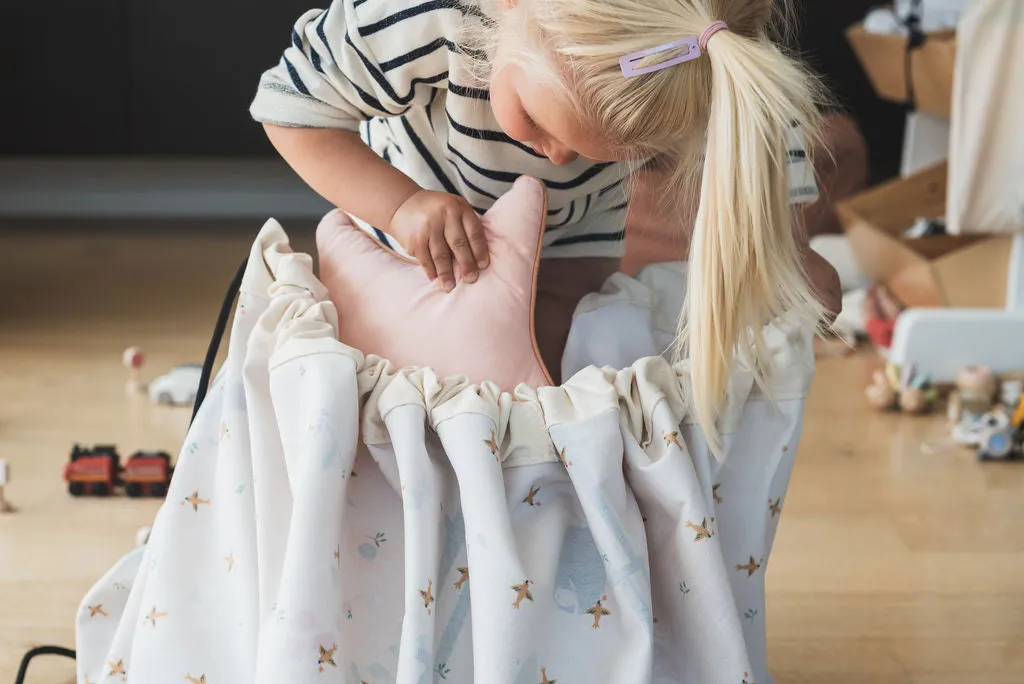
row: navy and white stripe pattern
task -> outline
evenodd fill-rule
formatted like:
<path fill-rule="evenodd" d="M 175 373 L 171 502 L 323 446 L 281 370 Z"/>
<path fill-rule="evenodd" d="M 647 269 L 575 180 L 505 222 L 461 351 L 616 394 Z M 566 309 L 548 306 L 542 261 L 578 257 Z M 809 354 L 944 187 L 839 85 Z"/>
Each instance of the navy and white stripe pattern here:
<path fill-rule="evenodd" d="M 280 63 L 263 75 L 250 111 L 255 120 L 291 126 L 346 129 L 358 133 L 380 155 L 425 188 L 461 195 L 481 213 L 509 189 L 518 176 L 528 174 L 543 180 L 549 190 L 549 207 L 543 257 L 618 257 L 622 255 L 626 212 L 625 177 L 627 170 L 624 164 L 596 164 L 581 159 L 561 168 L 503 133 L 491 112 L 488 90 L 477 87 L 469 75 L 468 59 L 458 45 L 458 36 L 465 17 L 488 22 L 474 0 L 333 0 L 328 10 L 311 10 L 298 19 Z M 791 182 L 794 203 L 816 198 L 817 190 L 798 144 L 791 157 L 795 183 Z"/>

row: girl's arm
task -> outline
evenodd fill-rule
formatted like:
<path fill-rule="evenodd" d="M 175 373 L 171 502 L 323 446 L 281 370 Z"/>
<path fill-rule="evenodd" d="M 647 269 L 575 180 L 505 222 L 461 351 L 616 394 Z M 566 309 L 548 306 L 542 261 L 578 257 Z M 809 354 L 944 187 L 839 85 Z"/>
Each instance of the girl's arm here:
<path fill-rule="evenodd" d="M 264 127 L 271 142 L 284 159 L 311 188 L 334 205 L 370 224 L 385 230 L 390 226 L 397 210 L 414 194 L 422 189 L 414 181 L 385 161 L 366 145 L 357 134 L 343 129 L 323 129 L 288 127 L 265 123 Z"/>
<path fill-rule="evenodd" d="M 478 269 L 486 268 L 489 260 L 486 239 L 480 219 L 463 197 L 441 192 L 427 191 L 380 157 L 364 143 L 358 135 L 348 130 L 290 127 L 264 123 L 264 128 L 276 149 L 306 183 L 334 205 L 395 237 L 407 252 L 419 261 L 431 280 L 439 279 L 444 291 L 455 288 L 455 262 L 467 284 L 476 281 Z"/>
<path fill-rule="evenodd" d="M 290 45 L 285 49 L 277 66 L 264 72 L 249 112 L 263 125 L 275 147 L 289 164 L 314 190 L 343 210 L 393 236 L 422 265 L 428 276 L 450 291 L 455 285 L 455 262 L 465 282 L 475 282 L 478 268 L 485 268 L 488 261 L 486 243 L 479 217 L 461 196 L 425 190 L 377 156 L 357 135 L 363 120 L 400 116 L 413 108 L 430 106 L 439 89 L 447 88 L 449 50 L 433 49 L 424 53 L 407 42 L 422 40 L 426 46 L 455 42 L 460 22 L 441 20 L 451 9 L 418 13 L 396 22 L 381 21 L 380 10 L 396 16 L 408 9 L 406 0 L 387 0 L 383 8 L 373 3 L 365 10 L 359 0 L 332 0 L 327 10 L 309 10 L 293 26 Z M 386 65 L 379 62 L 376 55 L 387 56 Z"/>

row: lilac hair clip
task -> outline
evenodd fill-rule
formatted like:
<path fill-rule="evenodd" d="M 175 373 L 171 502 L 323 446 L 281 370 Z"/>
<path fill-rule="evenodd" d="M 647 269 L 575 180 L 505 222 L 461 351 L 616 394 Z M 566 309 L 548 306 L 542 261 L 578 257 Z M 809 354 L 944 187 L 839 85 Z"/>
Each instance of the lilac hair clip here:
<path fill-rule="evenodd" d="M 728 25 L 722 21 L 715 21 L 706 28 L 700 36 L 691 36 L 659 46 L 631 53 L 620 58 L 620 66 L 625 79 L 658 71 L 699 58 L 707 48 L 707 42 L 717 31 L 728 30 Z M 688 47 L 687 51 L 669 60 L 646 67 L 637 68 L 635 64 L 643 59 L 652 55 L 668 52 L 674 49 Z"/>
<path fill-rule="evenodd" d="M 699 58 L 702 53 L 699 45 L 697 36 L 691 36 L 662 45 L 628 54 L 620 58 L 620 67 L 625 78 L 629 78 L 658 71 Z M 682 47 L 689 47 L 687 51 L 669 60 L 645 67 L 635 67 L 636 63 L 649 56 L 666 52 Z"/>

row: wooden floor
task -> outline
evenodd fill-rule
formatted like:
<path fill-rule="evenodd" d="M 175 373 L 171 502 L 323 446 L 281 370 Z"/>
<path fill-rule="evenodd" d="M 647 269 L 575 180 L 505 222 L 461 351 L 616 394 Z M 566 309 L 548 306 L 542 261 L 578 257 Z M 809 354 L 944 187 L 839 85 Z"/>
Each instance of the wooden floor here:
<path fill-rule="evenodd" d="M 925 454 L 920 447 L 946 436 L 941 420 L 872 414 L 865 406 L 861 391 L 873 360 L 865 354 L 821 361 L 808 408 L 805 434 L 768 576 L 768 611 L 771 663 L 779 684 L 1024 684 L 1024 465 L 977 463 L 968 453 L 954 449 Z M 12 465 L 7 497 L 20 510 L 0 517 L 0 684 L 11 682 L 23 651 L 36 644 L 74 645 L 73 619 L 78 602 L 92 583 L 132 546 L 136 529 L 151 522 L 158 504 L 154 501 L 70 499 L 60 475 L 72 443 L 116 443 L 122 450 L 163 449 L 177 453 L 189 412 L 152 407 L 144 398 L 126 398 L 120 356 L 125 346 L 140 345 L 149 353 L 145 380 L 165 371 L 175 363 L 201 360 L 225 288 L 259 225 L 201 233 L 193 227 L 166 225 L 147 232 L 122 228 L 0 231 L 0 456 Z M 71 661 L 42 659 L 29 672 L 28 684 L 61 684 L 74 681 Z M 288 224 L 300 250 L 311 249 L 312 225 Z"/>

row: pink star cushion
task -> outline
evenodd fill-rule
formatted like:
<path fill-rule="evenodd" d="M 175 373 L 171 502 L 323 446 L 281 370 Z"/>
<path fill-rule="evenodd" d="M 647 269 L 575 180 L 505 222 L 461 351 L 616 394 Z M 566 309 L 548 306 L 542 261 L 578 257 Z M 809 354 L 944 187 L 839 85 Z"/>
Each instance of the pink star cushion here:
<path fill-rule="evenodd" d="M 553 384 L 538 352 L 534 331 L 534 308 L 541 241 L 546 219 L 547 199 L 545 187 L 536 179 L 524 177 L 483 216 L 491 262 L 474 284 L 459 283 L 451 293 L 440 292 L 417 263 L 393 252 L 354 225 L 346 214 L 335 209 L 322 220 L 317 231 L 320 277 L 339 313 L 339 340 L 367 354 L 375 354 L 400 367 L 431 367 L 439 376 L 466 375 L 474 384 L 489 380 L 508 392 L 521 383 L 536 387 Z"/>

